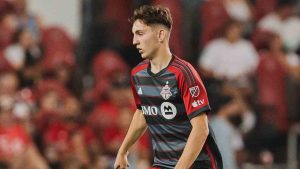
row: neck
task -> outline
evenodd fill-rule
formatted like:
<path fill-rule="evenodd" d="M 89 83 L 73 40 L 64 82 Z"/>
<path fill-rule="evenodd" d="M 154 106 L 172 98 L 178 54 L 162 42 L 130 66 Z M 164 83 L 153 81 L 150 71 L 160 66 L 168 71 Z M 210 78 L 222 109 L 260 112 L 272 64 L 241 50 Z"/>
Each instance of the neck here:
<path fill-rule="evenodd" d="M 239 41 L 239 38 L 231 38 L 227 37 L 227 41 L 232 44 L 233 44 Z"/>
<path fill-rule="evenodd" d="M 156 73 L 157 73 L 168 66 L 169 63 L 172 58 L 172 54 L 169 48 L 169 47 L 165 48 L 164 48 L 158 51 L 156 55 L 155 53 L 155 56 L 150 59 L 151 68 L 151 72 Z"/>

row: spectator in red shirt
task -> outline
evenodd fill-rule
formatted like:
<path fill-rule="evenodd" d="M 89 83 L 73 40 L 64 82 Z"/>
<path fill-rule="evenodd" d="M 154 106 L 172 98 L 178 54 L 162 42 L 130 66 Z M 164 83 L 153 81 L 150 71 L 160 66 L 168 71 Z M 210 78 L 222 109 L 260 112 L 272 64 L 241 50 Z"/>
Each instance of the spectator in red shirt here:
<path fill-rule="evenodd" d="M 12 169 L 20 168 L 29 169 L 47 169 L 48 167 L 46 162 L 38 151 L 35 145 L 32 141 L 30 137 L 25 130 L 16 120 L 11 111 L 13 107 L 13 102 L 11 102 L 12 98 L 2 95 L 0 98 L 0 161 Z"/>

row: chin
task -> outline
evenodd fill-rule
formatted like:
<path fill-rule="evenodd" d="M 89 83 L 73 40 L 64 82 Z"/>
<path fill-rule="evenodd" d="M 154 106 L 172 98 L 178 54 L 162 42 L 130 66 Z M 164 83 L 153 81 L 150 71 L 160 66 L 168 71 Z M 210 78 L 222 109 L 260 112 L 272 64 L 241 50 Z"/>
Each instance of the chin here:
<path fill-rule="evenodd" d="M 144 54 L 141 54 L 142 59 L 148 59 L 148 56 L 147 55 L 143 53 Z"/>

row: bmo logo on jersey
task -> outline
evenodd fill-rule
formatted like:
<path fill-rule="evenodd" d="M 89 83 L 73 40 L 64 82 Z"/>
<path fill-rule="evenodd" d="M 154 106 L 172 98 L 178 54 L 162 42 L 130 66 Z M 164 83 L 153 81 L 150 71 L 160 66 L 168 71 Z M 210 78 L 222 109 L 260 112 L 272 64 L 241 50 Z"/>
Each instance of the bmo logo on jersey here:
<path fill-rule="evenodd" d="M 177 114 L 177 110 L 174 104 L 173 104 L 169 102 L 163 102 L 160 107 L 160 110 L 158 107 L 154 106 L 141 106 L 143 114 L 149 116 L 153 116 L 162 115 L 165 119 L 170 120 L 174 118 L 175 118 L 176 114 Z"/>
<path fill-rule="evenodd" d="M 142 111 L 144 115 L 151 115 L 149 116 L 154 115 L 154 116 L 158 115 L 158 108 L 155 106 L 140 106 L 142 107 Z"/>
<path fill-rule="evenodd" d="M 169 120 L 173 119 L 176 115 L 177 114 L 177 110 L 175 106 L 176 105 L 171 104 L 173 103 L 167 102 L 163 102 L 161 105 L 161 112 L 164 118 L 168 119 Z"/>

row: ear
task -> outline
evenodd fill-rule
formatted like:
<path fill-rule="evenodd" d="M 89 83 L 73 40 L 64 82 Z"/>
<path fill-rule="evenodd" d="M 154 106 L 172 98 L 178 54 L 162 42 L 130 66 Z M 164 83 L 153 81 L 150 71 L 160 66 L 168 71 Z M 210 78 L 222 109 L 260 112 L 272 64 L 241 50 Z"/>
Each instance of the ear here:
<path fill-rule="evenodd" d="M 157 38 L 158 36 L 158 40 L 161 44 L 162 43 L 165 41 L 166 35 L 166 30 L 163 29 L 159 29 L 158 31 Z"/>

